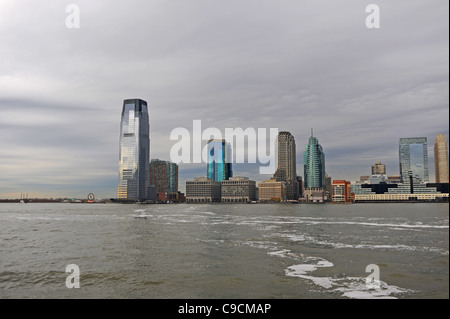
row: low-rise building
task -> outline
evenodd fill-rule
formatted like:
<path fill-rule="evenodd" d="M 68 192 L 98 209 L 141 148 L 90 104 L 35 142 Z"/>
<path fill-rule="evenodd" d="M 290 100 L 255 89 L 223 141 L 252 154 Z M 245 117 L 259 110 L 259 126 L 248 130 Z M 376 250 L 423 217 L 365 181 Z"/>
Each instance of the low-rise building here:
<path fill-rule="evenodd" d="M 323 203 L 327 201 L 328 199 L 327 192 L 325 188 L 319 187 L 306 187 L 304 193 L 304 201 L 308 203 Z"/>
<path fill-rule="evenodd" d="M 256 200 L 256 182 L 245 177 L 237 177 L 230 177 L 229 180 L 223 180 L 221 183 L 221 202 L 250 202 Z"/>
<path fill-rule="evenodd" d="M 258 187 L 259 189 L 259 202 L 280 201 L 286 201 L 286 189 L 285 182 L 281 181 L 276 181 L 276 179 L 270 179 L 263 182 L 259 183 Z"/>
<path fill-rule="evenodd" d="M 211 179 L 204 177 L 199 177 L 201 178 L 196 178 L 192 181 L 186 181 L 186 202 L 191 203 L 203 203 L 220 202 L 221 198 L 221 186 L 220 182 L 215 181 Z"/>
<path fill-rule="evenodd" d="M 332 201 L 335 202 L 347 203 L 352 202 L 351 182 L 344 180 L 333 180 L 332 185 Z"/>

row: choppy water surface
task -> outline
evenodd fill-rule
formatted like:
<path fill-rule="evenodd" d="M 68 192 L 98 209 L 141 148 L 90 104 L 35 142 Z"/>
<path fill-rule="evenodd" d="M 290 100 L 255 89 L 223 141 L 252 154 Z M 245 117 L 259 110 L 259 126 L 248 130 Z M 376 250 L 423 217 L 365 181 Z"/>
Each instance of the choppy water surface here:
<path fill-rule="evenodd" d="M 449 208 L 447 204 L 266 205 L 253 204 L 229 205 L 188 205 L 50 204 L 0 204 L 0 298 L 9 298 L 449 298 Z M 67 264 L 77 264 L 81 272 L 79 289 L 67 289 L 65 283 L 67 275 L 65 271 Z M 378 290 L 366 287 L 366 267 L 369 263 L 379 266 L 381 286 Z"/>

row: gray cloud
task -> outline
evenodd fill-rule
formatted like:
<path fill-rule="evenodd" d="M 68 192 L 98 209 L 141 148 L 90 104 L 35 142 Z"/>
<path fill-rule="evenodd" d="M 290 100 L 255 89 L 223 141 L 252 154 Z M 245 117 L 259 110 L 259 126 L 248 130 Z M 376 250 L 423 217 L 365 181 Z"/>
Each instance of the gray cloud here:
<path fill-rule="evenodd" d="M 0 198 L 22 191 L 47 195 L 82 196 L 93 190 L 99 197 L 114 197 L 116 193 L 119 124 L 122 100 L 137 97 L 149 101 L 151 122 L 151 158 L 169 159 L 171 130 L 177 127 L 192 128 L 192 119 L 202 119 L 202 127 L 255 127 L 274 127 L 291 132 L 296 137 L 298 174 L 302 175 L 303 149 L 312 126 L 325 151 L 328 174 L 337 179 L 355 179 L 368 173 L 373 162 L 380 160 L 386 163 L 390 174 L 398 173 L 398 138 L 410 136 L 428 136 L 430 172 L 433 177 L 432 147 L 435 136 L 442 131 L 448 138 L 448 3 L 440 0 L 376 1 L 381 9 L 381 29 L 371 31 L 365 27 L 365 4 L 355 0 L 331 1 L 304 1 L 284 0 L 280 2 L 255 0 L 223 1 L 216 0 L 156 1 L 74 1 L 81 9 L 81 29 L 70 30 L 65 27 L 65 2 L 48 0 L 44 6 L 33 1 L 4 1 L 0 5 Z M 186 179 L 205 174 L 204 165 L 185 164 L 180 167 L 180 186 Z M 267 177 L 258 175 L 258 165 L 235 166 L 235 175 L 249 176 L 259 181 Z"/>

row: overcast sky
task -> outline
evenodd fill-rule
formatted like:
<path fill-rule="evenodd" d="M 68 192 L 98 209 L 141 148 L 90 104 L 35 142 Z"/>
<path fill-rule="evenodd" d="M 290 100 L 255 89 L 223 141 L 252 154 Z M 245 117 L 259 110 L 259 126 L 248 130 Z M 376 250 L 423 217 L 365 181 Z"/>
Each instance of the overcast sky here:
<path fill-rule="evenodd" d="M 303 152 L 312 128 L 326 154 L 326 171 L 334 179 L 358 180 L 360 175 L 369 175 L 371 165 L 377 161 L 386 163 L 388 175 L 398 174 L 398 143 L 400 137 L 424 136 L 428 137 L 430 177 L 434 181 L 433 144 L 438 132 L 449 138 L 449 2 L 441 0 L 352 1 L 280 0 L 161 0 L 139 1 L 83 0 L 64 1 L 0 0 L 0 198 L 20 197 L 21 191 L 32 197 L 85 197 L 92 191 L 99 198 L 117 197 L 120 116 L 124 98 L 142 98 L 149 103 L 151 142 L 151 158 L 170 159 L 170 149 L 176 143 L 168 138 L 173 128 L 182 127 L 192 130 L 192 120 L 201 119 L 203 128 L 277 128 L 294 134 L 297 147 L 297 174 L 303 176 Z M 206 175 L 206 164 L 181 164 L 180 169 L 180 189 L 184 190 L 185 179 Z M 366 29 L 366 5 L 377 3 L 381 10 L 381 29 Z M 65 9 L 72 2 L 80 7 L 80 29 L 68 29 L 65 24 L 68 14 Z M 270 176 L 258 174 L 259 165 L 236 165 L 234 175 L 248 176 L 259 182 Z"/>

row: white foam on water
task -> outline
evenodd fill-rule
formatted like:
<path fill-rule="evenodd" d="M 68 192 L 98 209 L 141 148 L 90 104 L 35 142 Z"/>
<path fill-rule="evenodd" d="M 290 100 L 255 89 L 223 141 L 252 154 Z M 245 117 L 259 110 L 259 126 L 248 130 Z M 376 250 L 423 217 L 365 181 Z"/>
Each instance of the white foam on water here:
<path fill-rule="evenodd" d="M 273 256 L 284 258 L 292 258 L 297 259 L 298 257 L 297 255 L 291 252 L 291 250 L 285 249 L 284 250 L 276 251 L 272 251 L 268 252 L 268 255 Z"/>
<path fill-rule="evenodd" d="M 196 212 L 200 214 L 211 215 L 217 215 L 217 214 L 212 212 L 206 211 L 208 212 Z"/>
<path fill-rule="evenodd" d="M 337 283 L 341 285 L 341 287 L 336 288 L 335 291 L 343 292 L 342 296 L 344 297 L 358 299 L 397 299 L 397 297 L 391 295 L 393 294 L 401 294 L 413 292 L 412 290 L 406 289 L 401 288 L 393 285 L 388 285 L 386 282 L 380 281 L 380 288 L 374 289 L 369 289 L 365 283 L 366 278 L 354 277 L 348 277 L 344 279 L 336 280 Z"/>
<path fill-rule="evenodd" d="M 137 209 L 133 211 L 136 213 L 142 213 L 147 211 L 144 209 Z"/>
<path fill-rule="evenodd" d="M 347 292 L 342 295 L 344 297 L 355 299 L 399 299 L 397 298 L 392 296 L 386 295 L 377 297 L 369 292 L 363 291 L 349 291 L 351 292 Z"/>
<path fill-rule="evenodd" d="M 274 245 L 276 245 L 276 243 L 267 241 L 244 241 L 246 242 L 242 242 L 242 244 L 257 248 L 262 249 L 273 249 Z"/>
<path fill-rule="evenodd" d="M 310 274 L 311 273 L 322 267 L 334 267 L 334 264 L 326 260 L 316 257 L 309 257 L 304 260 L 317 260 L 317 263 L 293 265 L 288 267 L 285 271 L 286 276 L 302 278 L 310 281 L 316 285 L 325 289 L 333 291 L 342 292 L 342 297 L 361 299 L 398 299 L 391 294 L 401 294 L 411 292 L 413 290 L 403 289 L 380 281 L 380 288 L 376 289 L 369 289 L 366 283 L 366 278 L 354 277 L 339 278 L 325 277 L 317 277 Z"/>
<path fill-rule="evenodd" d="M 425 228 L 444 229 L 449 229 L 449 225 L 430 225 L 421 223 L 413 224 L 408 224 L 400 223 L 396 224 L 390 223 L 377 223 L 345 221 L 324 221 L 319 219 L 315 219 L 297 218 L 299 219 L 283 220 L 285 221 L 275 220 L 268 221 L 262 220 L 255 220 L 254 223 L 258 223 L 283 224 L 302 224 L 315 225 L 326 224 L 358 225 L 362 226 L 383 227 L 394 227 L 412 229 L 418 228 L 419 229 Z"/>
<path fill-rule="evenodd" d="M 305 241 L 306 239 L 307 238 L 303 235 L 286 234 L 280 234 L 281 237 L 287 238 L 293 241 Z"/>
<path fill-rule="evenodd" d="M 317 270 L 317 268 L 323 268 L 334 267 L 334 264 L 326 260 L 315 257 L 309 257 L 308 260 L 318 260 L 317 264 L 302 264 L 290 266 L 285 270 L 285 275 L 292 277 L 297 277 L 311 281 L 315 284 L 326 289 L 329 289 L 333 287 L 333 279 L 329 277 L 316 277 L 308 275 L 308 273 L 313 272 Z"/>

